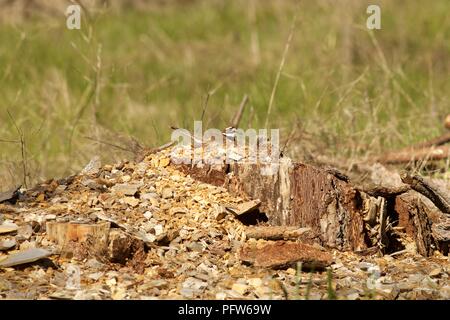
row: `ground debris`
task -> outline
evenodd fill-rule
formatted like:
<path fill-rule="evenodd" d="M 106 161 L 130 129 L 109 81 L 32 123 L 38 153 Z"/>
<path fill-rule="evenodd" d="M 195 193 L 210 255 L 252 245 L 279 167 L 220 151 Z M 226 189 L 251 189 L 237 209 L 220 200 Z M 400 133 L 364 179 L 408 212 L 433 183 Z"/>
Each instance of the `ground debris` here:
<path fill-rule="evenodd" d="M 5 268 L 24 264 L 34 262 L 47 257 L 51 255 L 51 252 L 44 249 L 34 248 L 29 249 L 8 255 L 5 259 L 0 261 L 0 267 Z"/>
<path fill-rule="evenodd" d="M 331 254 L 310 245 L 287 241 L 257 241 L 247 243 L 240 249 L 240 259 L 257 267 L 261 267 L 277 269 L 293 266 L 300 262 L 308 269 L 323 269 L 332 263 L 332 258 Z"/>
<path fill-rule="evenodd" d="M 20 297 L 30 299 L 282 299 L 326 299 L 328 275 L 325 268 L 332 269 L 334 288 L 339 299 L 373 299 L 449 298 L 449 265 L 448 258 L 438 254 L 426 260 L 410 250 L 394 257 L 360 256 L 353 253 L 326 250 L 309 242 L 316 235 L 306 228 L 278 226 L 259 224 L 248 227 L 241 218 L 259 211 L 261 202 L 257 199 L 233 195 L 223 188 L 196 180 L 170 163 L 170 149 L 164 149 L 147 155 L 138 163 L 124 161 L 113 165 L 99 166 L 66 179 L 47 181 L 23 193 L 16 204 L 0 206 L 0 298 Z M 54 263 L 31 263 L 44 258 Z"/>

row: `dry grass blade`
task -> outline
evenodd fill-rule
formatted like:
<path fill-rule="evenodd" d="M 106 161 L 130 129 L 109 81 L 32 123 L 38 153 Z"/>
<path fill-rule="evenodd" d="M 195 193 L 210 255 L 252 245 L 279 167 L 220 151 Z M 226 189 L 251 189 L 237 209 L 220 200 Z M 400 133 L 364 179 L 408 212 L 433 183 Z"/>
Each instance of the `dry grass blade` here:
<path fill-rule="evenodd" d="M 27 164 L 26 151 L 25 138 L 23 132 L 19 127 L 16 122 L 9 110 L 7 110 L 7 113 L 14 126 L 16 130 L 19 135 L 19 141 L 21 148 L 21 162 L 23 173 L 23 185 L 26 189 L 27 187 L 27 181 L 28 173 Z"/>
<path fill-rule="evenodd" d="M 242 100 L 238 110 L 234 116 L 231 122 L 231 127 L 237 128 L 238 127 L 240 122 L 245 108 L 248 102 L 249 98 L 247 94 L 245 94 Z"/>
<path fill-rule="evenodd" d="M 295 28 L 296 24 L 297 16 L 296 14 L 293 19 L 293 20 L 289 34 L 280 63 L 280 64 L 272 90 L 270 98 L 266 116 L 265 124 L 265 128 L 269 127 L 268 126 L 268 123 L 271 113 L 273 106 L 274 100 L 281 74 L 283 70 L 288 52 L 292 41 Z"/>

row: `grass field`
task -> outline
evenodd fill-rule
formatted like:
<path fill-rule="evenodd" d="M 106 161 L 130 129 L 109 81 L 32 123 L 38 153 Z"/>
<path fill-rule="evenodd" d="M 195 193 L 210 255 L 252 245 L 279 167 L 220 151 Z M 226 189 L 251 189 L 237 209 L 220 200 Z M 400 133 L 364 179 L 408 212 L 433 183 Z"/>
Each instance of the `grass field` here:
<path fill-rule="evenodd" d="M 194 120 L 200 120 L 206 102 L 204 127 L 225 128 L 244 95 L 248 94 L 250 101 L 240 127 L 264 128 L 267 116 L 270 128 L 281 128 L 281 140 L 294 137 L 289 146 L 291 155 L 300 159 L 307 150 L 345 157 L 367 156 L 437 135 L 442 131 L 442 120 L 450 109 L 450 1 L 434 0 L 428 3 L 416 0 L 404 1 L 302 1 L 299 6 L 295 1 L 208 1 L 204 0 L 151 6 L 149 10 L 103 10 L 92 12 L 90 21 L 83 14 L 81 30 L 67 30 L 64 17 L 31 17 L 20 23 L 0 23 L 0 190 L 21 183 L 24 170 L 29 184 L 45 178 L 63 176 L 77 171 L 95 155 L 101 155 L 105 161 L 132 157 L 131 153 L 108 144 L 130 148 L 130 137 L 134 137 L 144 145 L 155 146 L 170 141 L 170 125 L 192 128 Z M 382 12 L 382 29 L 369 32 L 366 25 L 368 3 L 380 4 Z M 275 92 L 271 114 L 266 113 L 282 58 L 285 62 Z M 289 35 L 292 39 L 286 55 L 283 54 Z M 19 130 L 22 134 L 24 148 L 22 153 Z"/>

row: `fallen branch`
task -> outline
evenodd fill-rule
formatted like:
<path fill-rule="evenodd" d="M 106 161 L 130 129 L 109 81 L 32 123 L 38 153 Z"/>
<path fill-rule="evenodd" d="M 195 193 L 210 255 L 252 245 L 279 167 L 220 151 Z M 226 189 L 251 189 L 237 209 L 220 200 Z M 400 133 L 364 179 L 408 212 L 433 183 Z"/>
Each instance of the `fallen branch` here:
<path fill-rule="evenodd" d="M 433 147 L 434 146 L 440 146 L 450 142 L 450 132 L 448 132 L 438 137 L 431 139 L 431 140 L 420 143 L 413 146 L 411 148 L 417 149 Z"/>
<path fill-rule="evenodd" d="M 401 178 L 403 182 L 411 186 L 412 189 L 420 193 L 429 199 L 435 204 L 437 208 L 441 210 L 443 213 L 450 214 L 450 200 L 445 196 L 438 190 L 432 186 L 421 177 L 417 175 L 412 176 L 407 173 L 402 173 Z"/>
<path fill-rule="evenodd" d="M 357 190 L 360 191 L 364 192 L 371 196 L 376 197 L 394 197 L 399 195 L 405 193 L 411 189 L 412 188 L 408 185 L 397 186 L 393 187 L 376 185 L 377 186 L 366 186 L 356 187 Z"/>
<path fill-rule="evenodd" d="M 450 157 L 450 148 L 447 146 L 441 146 L 439 147 L 431 147 L 418 149 L 410 148 L 395 152 L 391 152 L 384 155 L 376 159 L 375 161 L 386 164 L 393 164 L 406 163 L 414 161 L 425 160 L 442 160 L 446 159 Z"/>

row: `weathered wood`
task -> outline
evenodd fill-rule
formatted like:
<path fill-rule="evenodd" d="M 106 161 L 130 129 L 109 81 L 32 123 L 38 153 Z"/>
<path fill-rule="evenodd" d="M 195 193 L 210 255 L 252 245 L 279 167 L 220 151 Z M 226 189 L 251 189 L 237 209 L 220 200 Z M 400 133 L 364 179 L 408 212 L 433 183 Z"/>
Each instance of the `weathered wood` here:
<path fill-rule="evenodd" d="M 431 228 L 432 224 L 424 208 L 422 200 L 412 191 L 411 191 L 396 198 L 395 209 L 398 215 L 399 222 L 398 226 L 404 228 L 407 235 L 409 235 L 415 242 L 418 253 L 425 256 L 431 255 L 436 247 L 436 243 Z"/>
<path fill-rule="evenodd" d="M 13 203 L 18 199 L 19 195 L 19 191 L 21 187 L 21 186 L 18 187 L 10 191 L 2 192 L 0 192 L 0 203 L 7 202 L 7 201 Z"/>
<path fill-rule="evenodd" d="M 112 229 L 109 234 L 108 253 L 108 257 L 111 262 L 121 263 L 124 264 L 128 261 L 131 260 L 136 252 L 144 250 L 144 242 L 137 239 L 131 236 L 120 229 Z"/>
<path fill-rule="evenodd" d="M 34 262 L 49 257 L 52 253 L 44 249 L 38 248 L 31 248 L 25 250 L 14 253 L 9 255 L 4 259 L 0 261 L 0 268 L 4 268 L 16 266 Z"/>
<path fill-rule="evenodd" d="M 294 242 L 276 241 L 262 244 L 254 243 L 247 243 L 240 249 L 239 254 L 240 259 L 245 263 L 251 264 L 257 267 L 271 268 L 276 269 L 285 268 L 291 266 L 295 266 L 296 263 L 301 262 L 303 267 L 318 269 L 322 269 L 328 266 L 332 263 L 332 257 L 330 253 L 321 250 L 310 245 Z"/>
<path fill-rule="evenodd" d="M 447 219 L 441 219 L 444 221 L 439 222 L 435 222 L 432 226 L 433 236 L 436 241 L 438 245 L 438 249 L 445 255 L 449 255 L 450 241 L 450 218 L 445 218 Z"/>
<path fill-rule="evenodd" d="M 404 171 L 401 176 L 403 182 L 411 186 L 411 188 L 420 193 L 432 201 L 443 213 L 450 214 L 450 198 L 447 194 L 442 194 L 437 188 L 431 185 L 431 183 L 426 181 L 421 177 L 417 175 L 410 175 Z"/>
<path fill-rule="evenodd" d="M 57 243 L 62 251 L 72 251 L 70 243 L 84 243 L 88 241 L 96 247 L 91 249 L 103 250 L 107 245 L 110 227 L 110 222 L 104 222 L 96 224 L 63 223 L 59 222 L 47 222 L 46 229 L 48 239 Z"/>
<path fill-rule="evenodd" d="M 288 227 L 282 226 L 253 226 L 246 228 L 245 233 L 247 238 L 259 239 L 270 240 L 295 240 L 299 239 L 303 240 L 308 239 L 308 234 L 312 230 L 309 228 Z"/>
<path fill-rule="evenodd" d="M 252 201 L 245 202 L 238 205 L 234 207 L 226 207 L 224 208 L 237 216 L 240 216 L 251 211 L 258 209 L 258 208 L 262 202 L 258 200 L 250 200 Z"/>
<path fill-rule="evenodd" d="M 16 224 L 10 223 L 6 224 L 4 224 L 0 225 L 0 234 L 3 234 L 10 233 L 18 231 L 19 227 Z"/>
<path fill-rule="evenodd" d="M 385 154 L 375 159 L 376 163 L 377 162 L 388 164 L 395 164 L 406 163 L 414 161 L 433 160 L 444 160 L 450 158 L 450 148 L 447 146 L 441 146 L 437 147 L 431 146 L 433 147 L 419 148 L 410 148 Z"/>
<path fill-rule="evenodd" d="M 424 142 L 419 143 L 411 147 L 412 148 L 416 149 L 425 148 L 436 146 L 440 146 L 450 142 L 450 132 L 447 132 L 442 135 Z"/>
<path fill-rule="evenodd" d="M 405 193 L 411 189 L 408 185 L 404 185 L 393 187 L 378 185 L 373 185 L 371 186 L 364 186 L 356 187 L 356 189 L 369 195 L 375 197 L 394 197 L 399 195 Z"/>

